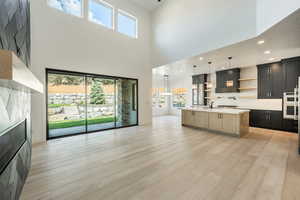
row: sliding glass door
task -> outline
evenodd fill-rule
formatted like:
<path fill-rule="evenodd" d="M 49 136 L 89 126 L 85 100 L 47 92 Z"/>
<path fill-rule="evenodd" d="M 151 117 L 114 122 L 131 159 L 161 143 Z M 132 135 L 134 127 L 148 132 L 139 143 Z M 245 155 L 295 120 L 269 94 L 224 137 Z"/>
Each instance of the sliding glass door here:
<path fill-rule="evenodd" d="M 138 87 L 138 81 L 134 79 L 114 77 L 110 77 L 101 75 L 88 74 L 47 69 L 46 75 L 47 77 L 47 117 L 48 121 L 47 128 L 47 138 L 49 139 L 104 130 L 123 127 L 138 125 L 138 99 L 137 95 Z"/>
<path fill-rule="evenodd" d="M 111 79 L 100 78 L 94 77 L 87 77 L 87 132 L 94 131 L 105 129 L 114 128 L 116 120 L 115 113 L 115 80 Z"/>
<path fill-rule="evenodd" d="M 78 134 L 86 132 L 86 122 L 85 115 L 86 117 L 85 100 L 85 77 L 81 75 L 70 74 L 52 73 L 48 73 L 48 102 L 47 106 L 48 114 L 48 136 L 53 137 L 58 137 L 62 136 Z"/>

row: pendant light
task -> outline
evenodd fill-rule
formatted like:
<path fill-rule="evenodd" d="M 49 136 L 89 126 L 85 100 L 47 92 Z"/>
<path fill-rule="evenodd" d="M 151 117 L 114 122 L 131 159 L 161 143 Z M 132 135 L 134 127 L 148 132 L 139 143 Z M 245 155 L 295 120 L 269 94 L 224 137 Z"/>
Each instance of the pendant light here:
<path fill-rule="evenodd" d="M 229 69 L 233 67 L 232 66 L 231 60 L 234 58 L 230 56 L 229 58 L 228 56 Z"/>
<path fill-rule="evenodd" d="M 170 96 L 173 94 L 170 92 L 169 81 L 169 75 L 164 75 L 163 79 L 164 77 L 164 92 L 160 94 L 163 96 Z"/>

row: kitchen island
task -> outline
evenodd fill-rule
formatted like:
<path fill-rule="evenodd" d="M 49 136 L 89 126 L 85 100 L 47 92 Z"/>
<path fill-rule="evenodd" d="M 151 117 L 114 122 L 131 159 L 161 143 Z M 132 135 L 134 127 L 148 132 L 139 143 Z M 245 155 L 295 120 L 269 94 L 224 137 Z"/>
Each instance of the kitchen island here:
<path fill-rule="evenodd" d="M 185 126 L 203 129 L 208 130 L 219 133 L 227 134 L 232 136 L 241 137 L 245 135 L 249 132 L 249 116 L 250 110 L 231 109 L 225 108 L 212 108 L 214 109 L 206 108 L 187 108 L 182 110 L 182 125 Z"/>

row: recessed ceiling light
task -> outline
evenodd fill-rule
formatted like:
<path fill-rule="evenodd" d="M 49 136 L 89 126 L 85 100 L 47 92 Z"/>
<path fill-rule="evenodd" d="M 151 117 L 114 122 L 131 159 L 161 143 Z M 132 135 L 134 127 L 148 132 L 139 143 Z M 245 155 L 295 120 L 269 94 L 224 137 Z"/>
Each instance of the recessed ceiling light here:
<path fill-rule="evenodd" d="M 256 43 L 260 45 L 261 45 L 265 43 L 265 41 L 263 40 L 261 40 Z"/>
<path fill-rule="evenodd" d="M 200 56 L 199 60 L 203 60 L 205 58 L 201 57 Z"/>
<path fill-rule="evenodd" d="M 268 50 L 263 53 L 265 54 L 270 54 L 272 52 Z"/>
<path fill-rule="evenodd" d="M 269 58 L 270 61 L 272 61 L 276 58 Z"/>

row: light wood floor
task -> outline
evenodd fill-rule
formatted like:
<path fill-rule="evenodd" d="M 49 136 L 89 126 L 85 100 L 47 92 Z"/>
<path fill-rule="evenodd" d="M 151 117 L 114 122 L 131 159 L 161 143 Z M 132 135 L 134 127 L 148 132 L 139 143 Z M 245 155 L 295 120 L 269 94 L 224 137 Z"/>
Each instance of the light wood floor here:
<path fill-rule="evenodd" d="M 297 154 L 297 138 L 295 134 L 255 129 L 247 137 L 240 139 L 206 132 L 180 126 L 179 118 L 173 117 L 161 117 L 154 119 L 153 126 L 136 127 L 116 130 L 52 141 L 47 144 L 34 147 L 33 151 L 32 168 L 23 192 L 21 199 L 26 200 L 112 200 L 178 200 L 273 200 L 300 200 L 300 158 Z"/>

